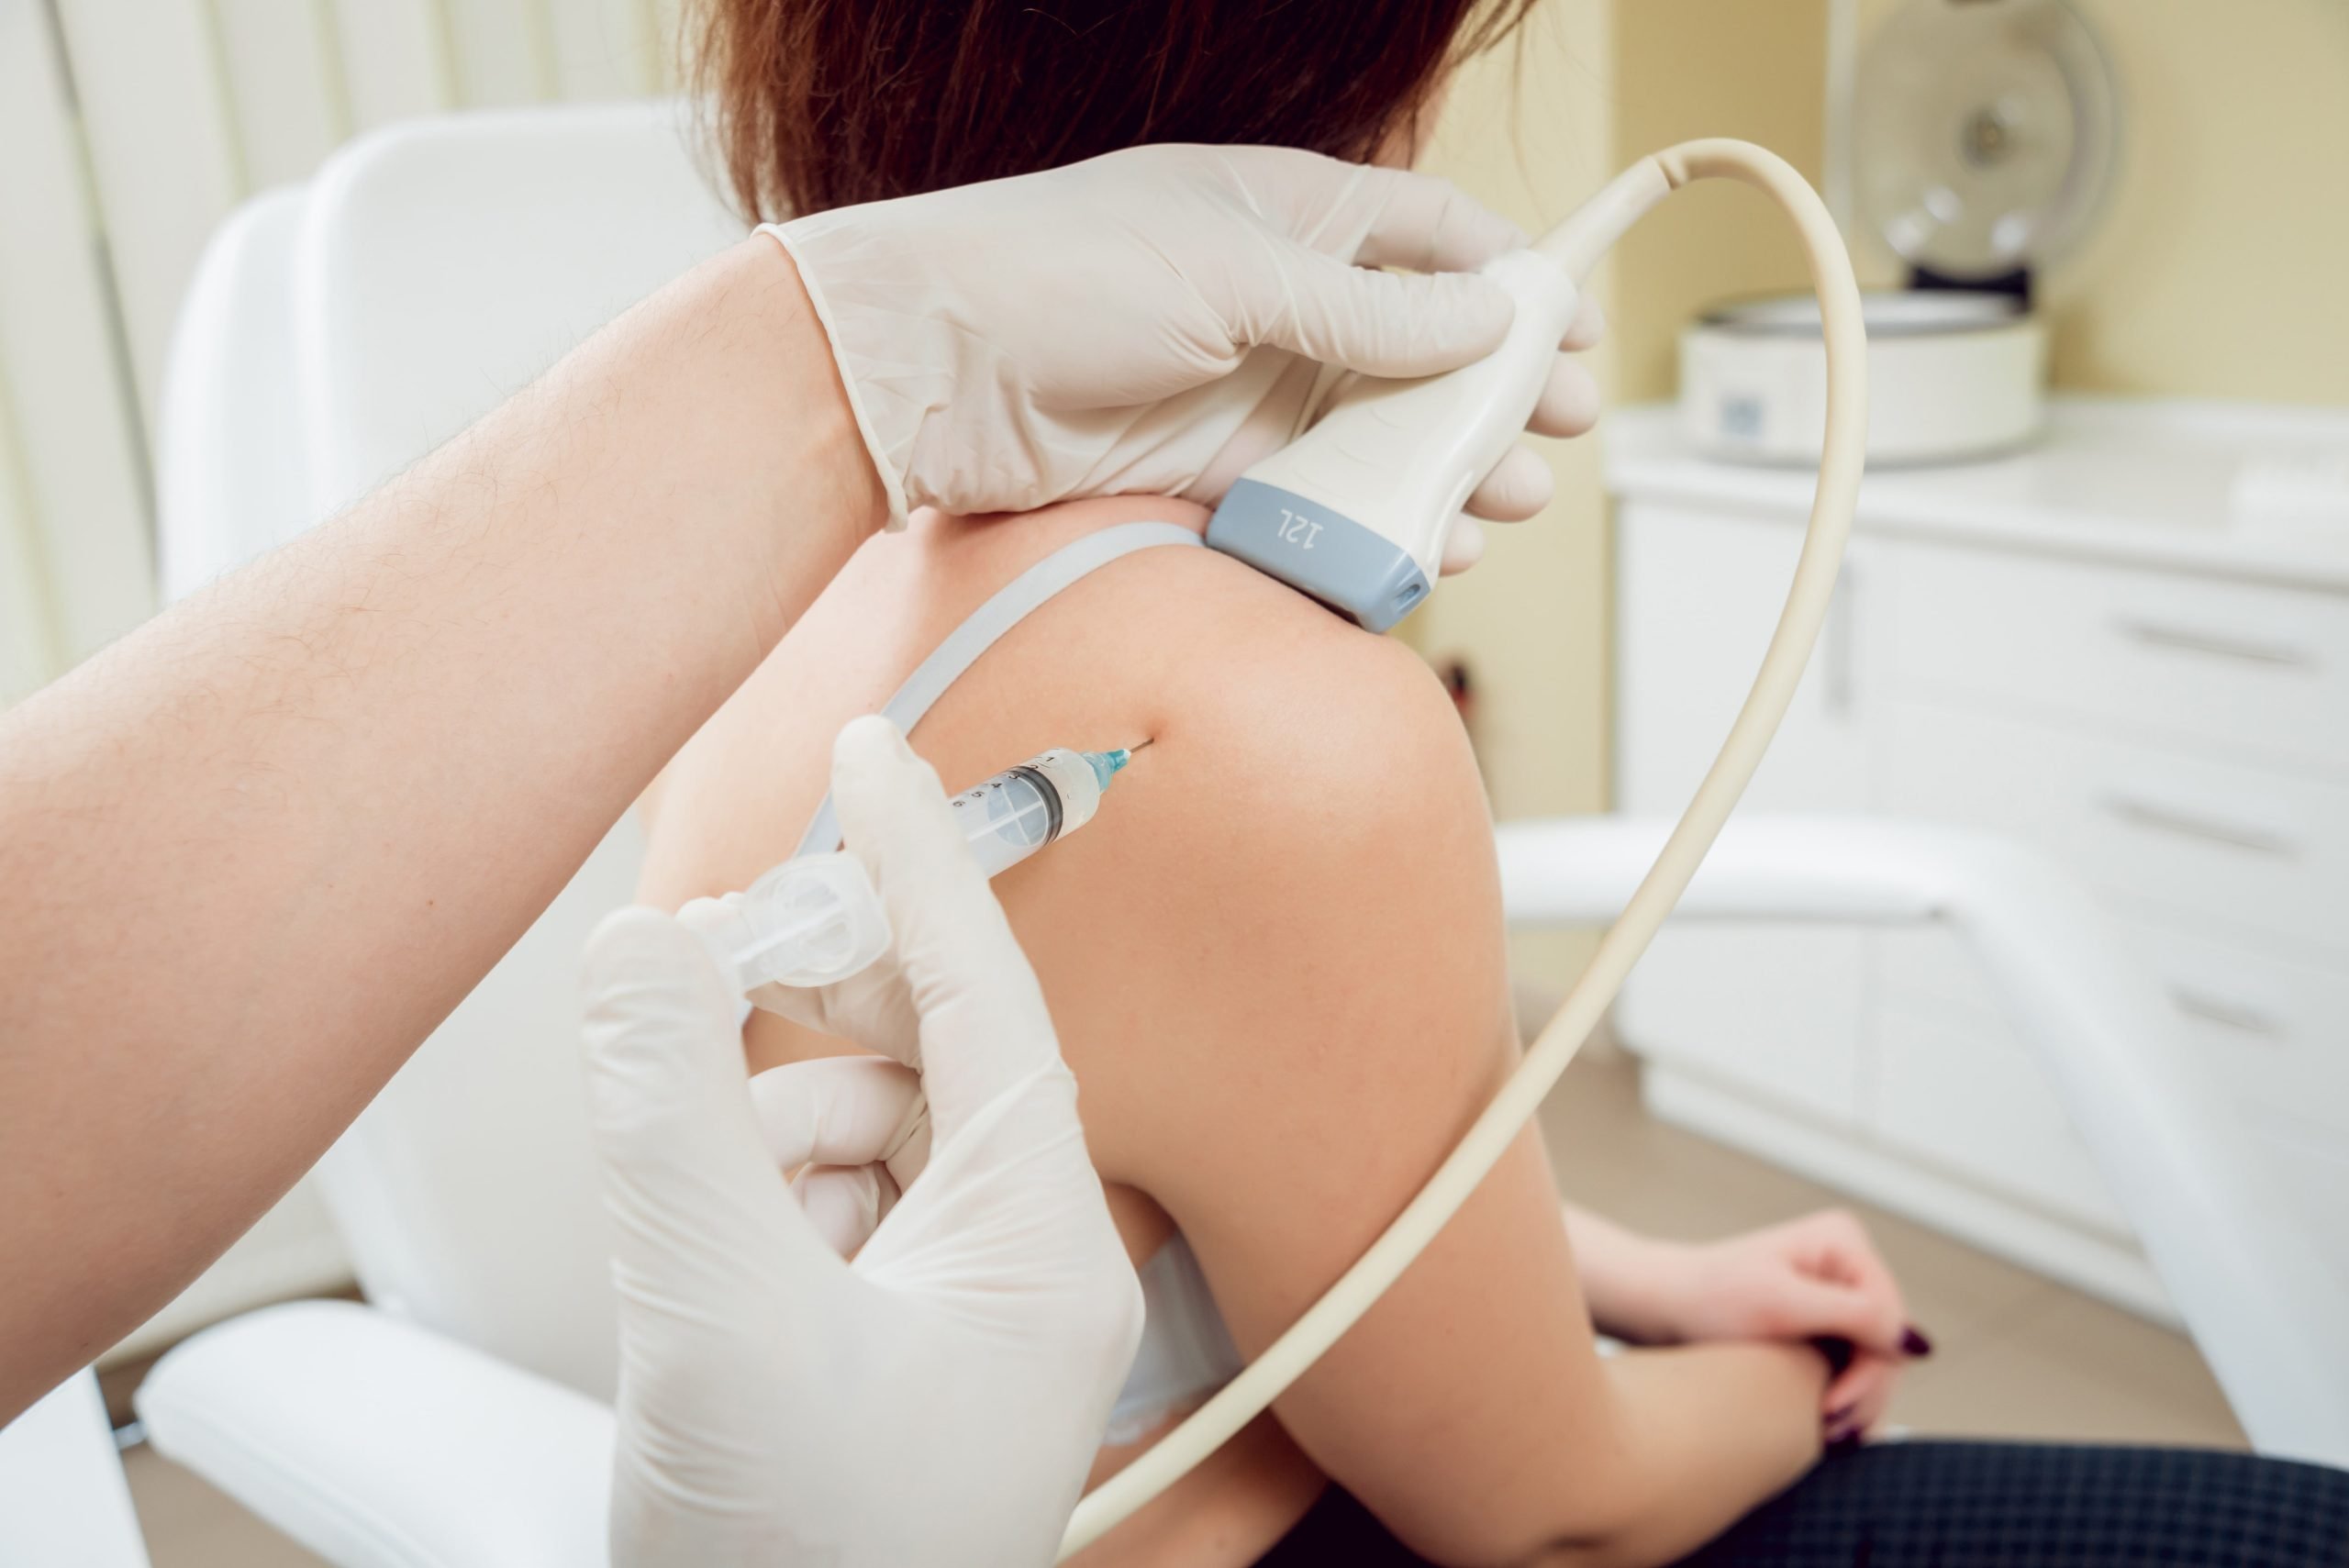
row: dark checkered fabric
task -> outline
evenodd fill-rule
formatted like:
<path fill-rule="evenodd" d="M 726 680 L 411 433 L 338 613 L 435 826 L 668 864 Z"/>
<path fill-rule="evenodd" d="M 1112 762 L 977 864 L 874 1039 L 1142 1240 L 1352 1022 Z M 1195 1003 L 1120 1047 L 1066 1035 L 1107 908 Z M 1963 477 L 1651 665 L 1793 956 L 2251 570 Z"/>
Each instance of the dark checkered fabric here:
<path fill-rule="evenodd" d="M 2182 1449 L 1951 1442 L 1877 1444 L 1831 1458 L 1682 1563 L 1684 1568 L 2349 1568 L 2349 1472 L 2243 1455 Z M 1333 1485 L 1257 1568 L 1427 1568 L 1353 1497 Z"/>

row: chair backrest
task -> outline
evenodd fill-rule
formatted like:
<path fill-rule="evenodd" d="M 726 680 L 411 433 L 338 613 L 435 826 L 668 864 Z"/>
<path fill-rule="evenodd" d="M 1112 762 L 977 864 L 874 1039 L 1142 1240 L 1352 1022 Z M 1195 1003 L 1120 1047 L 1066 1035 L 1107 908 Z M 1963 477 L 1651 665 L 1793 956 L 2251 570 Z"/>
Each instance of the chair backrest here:
<path fill-rule="evenodd" d="M 302 448 L 304 429 L 295 369 L 294 324 L 289 304 L 295 242 L 306 206 L 307 186 L 293 184 L 263 194 L 241 205 L 216 231 L 199 262 L 176 322 L 165 369 L 156 446 L 157 539 L 162 597 L 168 604 L 284 540 L 315 520 L 314 484 Z"/>
<path fill-rule="evenodd" d="M 263 395 L 241 426 L 228 395 L 206 439 L 218 481 L 184 486 L 189 504 L 164 513 L 173 557 L 216 571 L 277 540 L 289 504 L 273 491 L 295 446 L 302 495 L 290 515 L 304 524 L 354 500 L 506 398 L 607 320 L 743 234 L 687 149 L 685 106 L 665 102 L 454 117 L 392 128 L 354 143 L 324 166 L 298 203 L 240 219 L 280 247 L 221 297 L 276 297 L 284 341 L 275 370 L 299 414 L 301 439 L 255 428 L 286 406 Z M 630 898 L 641 848 L 633 822 L 622 821 L 551 908 L 395 1079 L 317 1168 L 321 1188 L 372 1302 L 592 1394 L 607 1397 L 615 1374 L 606 1226 L 588 1150 L 578 1054 L 577 957 L 595 919 Z M 250 523 L 220 522 L 244 497 L 253 500 Z M 275 442 L 275 471 L 259 459 Z"/>

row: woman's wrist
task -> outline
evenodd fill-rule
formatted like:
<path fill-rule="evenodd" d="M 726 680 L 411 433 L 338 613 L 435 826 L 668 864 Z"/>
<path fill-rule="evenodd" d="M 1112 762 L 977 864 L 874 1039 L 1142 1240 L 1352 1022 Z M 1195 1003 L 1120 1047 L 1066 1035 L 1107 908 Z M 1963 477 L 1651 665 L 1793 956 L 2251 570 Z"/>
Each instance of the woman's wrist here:
<path fill-rule="evenodd" d="M 1682 1304 L 1690 1286 L 1694 1250 L 1685 1244 L 1642 1236 L 1589 1212 L 1567 1205 L 1564 1218 L 1583 1289 L 1593 1320 L 1602 1331 L 1639 1344 L 1667 1344 L 1684 1340 Z"/>
<path fill-rule="evenodd" d="M 1683 1343 L 1696 1338 L 1688 1327 L 1688 1297 L 1696 1287 L 1698 1249 L 1688 1243 L 1635 1236 L 1636 1248 L 1629 1254 L 1636 1267 L 1619 1291 L 1627 1332 L 1635 1332 L 1651 1343 Z"/>

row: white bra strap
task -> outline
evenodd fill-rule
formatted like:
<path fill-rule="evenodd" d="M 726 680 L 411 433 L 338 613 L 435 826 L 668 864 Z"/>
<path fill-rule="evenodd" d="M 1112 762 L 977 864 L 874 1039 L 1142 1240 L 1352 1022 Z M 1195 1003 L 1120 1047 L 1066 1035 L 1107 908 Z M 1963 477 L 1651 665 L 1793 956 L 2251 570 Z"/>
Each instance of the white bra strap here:
<path fill-rule="evenodd" d="M 1097 569 L 1138 550 L 1163 546 L 1204 547 L 1201 538 L 1190 529 L 1167 522 L 1146 521 L 1116 526 L 1074 540 L 1038 562 L 989 598 L 943 639 L 895 692 L 881 712 L 907 735 L 932 705 L 982 655 L 1030 613 Z M 831 851 L 840 846 L 841 833 L 829 791 L 794 852 L 797 855 Z"/>

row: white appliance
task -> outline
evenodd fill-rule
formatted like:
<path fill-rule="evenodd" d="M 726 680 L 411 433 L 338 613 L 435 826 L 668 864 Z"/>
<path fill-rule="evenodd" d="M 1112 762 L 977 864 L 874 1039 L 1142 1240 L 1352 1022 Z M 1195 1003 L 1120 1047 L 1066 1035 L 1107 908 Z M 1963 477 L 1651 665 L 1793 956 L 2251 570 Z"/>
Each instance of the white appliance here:
<path fill-rule="evenodd" d="M 1920 464 L 2001 456 L 2037 439 L 2044 422 L 2046 328 L 2031 308 L 2033 275 L 2075 245 L 2092 224 L 2117 154 L 2120 128 L 2115 79 L 2093 33 L 2065 0 L 1913 0 L 1881 26 L 1858 72 L 1850 149 L 1857 211 L 1846 221 L 1872 230 L 1909 269 L 1909 287 L 1869 295 L 1870 465 Z M 1722 461 L 1799 464 L 1816 461 L 1822 427 L 1823 361 L 1817 313 L 1807 295 L 1729 303 L 1693 322 L 1681 337 L 1680 429 L 1690 449 Z"/>
<path fill-rule="evenodd" d="M 1863 295 L 1869 359 L 1869 465 L 1939 462 L 2011 451 L 2037 438 L 2043 423 L 2045 337 L 2041 321 L 2006 295 L 1966 292 L 1882 291 Z M 1816 462 L 1823 428 L 1825 362 L 1815 302 L 1806 295 L 1734 303 L 1711 311 L 1685 331 L 1680 345 L 1680 411 L 1691 445 L 1719 459 L 1808 467 Z"/>

